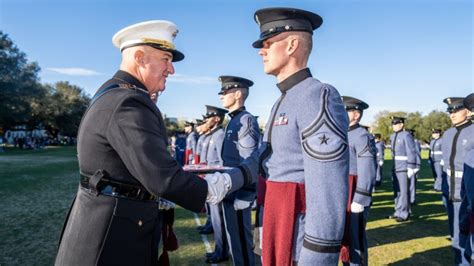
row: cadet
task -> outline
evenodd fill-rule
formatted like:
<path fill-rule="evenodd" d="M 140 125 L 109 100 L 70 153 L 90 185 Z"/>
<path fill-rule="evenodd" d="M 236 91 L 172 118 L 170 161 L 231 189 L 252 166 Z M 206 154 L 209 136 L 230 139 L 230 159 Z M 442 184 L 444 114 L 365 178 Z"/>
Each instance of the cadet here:
<path fill-rule="evenodd" d="M 207 165 L 212 166 L 223 166 L 223 160 L 221 154 L 224 138 L 224 131 L 222 127 L 222 123 L 227 110 L 213 106 L 206 105 L 207 110 L 206 117 L 206 125 L 210 128 L 209 139 L 207 147 L 206 158 Z M 215 247 L 214 252 L 206 254 L 206 258 L 205 262 L 208 263 L 213 264 L 229 260 L 229 248 L 227 240 L 223 215 L 222 203 L 217 204 L 209 204 L 213 231 L 215 240 Z"/>
<path fill-rule="evenodd" d="M 430 143 L 430 147 L 429 160 L 432 170 L 435 181 L 434 185 L 434 189 L 439 192 L 441 191 L 443 176 L 442 166 L 440 164 L 442 157 L 442 140 L 441 135 L 442 131 L 438 128 L 432 130 L 432 139 Z"/>
<path fill-rule="evenodd" d="M 447 175 L 448 191 L 444 191 L 448 196 L 448 222 L 453 231 L 452 234 L 452 243 L 455 259 L 455 264 L 468 265 L 467 260 L 463 257 L 464 247 L 459 245 L 459 223 L 461 200 L 461 192 L 463 168 L 467 153 L 474 148 L 474 128 L 469 116 L 469 110 L 465 108 L 462 97 L 450 97 L 443 100 L 448 106 L 447 110 L 450 116 L 453 126 L 443 134 L 443 143 L 442 147 L 443 155 L 443 168 Z M 453 213 L 449 213 L 451 209 Z"/>
<path fill-rule="evenodd" d="M 215 173 L 208 180 L 222 180 L 232 192 L 246 185 L 256 182 L 260 168 L 267 179 L 263 224 L 263 242 L 262 257 L 264 265 L 289 265 L 295 262 L 301 265 L 337 265 L 344 231 L 345 213 L 348 197 L 348 181 L 349 159 L 347 136 L 348 119 L 338 91 L 330 85 L 313 78 L 307 64 L 312 47 L 312 32 L 322 24 L 322 18 L 312 12 L 291 8 L 267 8 L 256 11 L 254 17 L 261 30 L 260 38 L 252 44 L 263 58 L 264 72 L 276 77 L 281 95 L 273 107 L 266 126 L 263 142 L 258 152 L 249 157 L 238 167 L 226 173 Z M 218 190 L 215 195 L 221 195 L 222 191 Z"/>
<path fill-rule="evenodd" d="M 414 140 L 411 134 L 404 130 L 404 126 L 405 118 L 401 117 L 392 117 L 392 127 L 394 132 L 391 136 L 391 150 L 393 161 L 392 175 L 395 204 L 395 211 L 392 217 L 398 222 L 402 222 L 408 220 L 411 212 L 410 207 L 410 179 L 414 178 L 416 165 L 416 149 Z"/>
<path fill-rule="evenodd" d="M 113 38 L 113 43 L 122 53 L 122 60 L 119 71 L 98 90 L 83 118 L 78 133 L 78 159 L 81 179 L 77 194 L 71 208 L 61 235 L 61 239 L 55 265 L 151 265 L 157 263 L 158 244 L 161 229 L 157 197 L 163 197 L 193 211 L 201 210 L 207 198 L 211 200 L 221 196 L 220 191 L 226 189 L 225 184 L 211 180 L 207 182 L 195 175 L 184 172 L 167 150 L 167 135 L 161 113 L 151 98 L 164 90 L 167 76 L 174 74 L 173 63 L 183 59 L 184 55 L 175 48 L 173 40 L 178 31 L 173 23 L 161 20 L 156 20 L 136 24 L 121 30 Z"/>
<path fill-rule="evenodd" d="M 460 229 L 460 236 L 464 235 L 464 237 L 460 237 L 460 245 L 465 247 L 465 257 L 472 262 L 474 258 L 472 250 L 474 246 L 474 149 L 471 149 L 467 154 L 465 159 L 463 171 L 463 184 L 461 191 L 462 202 L 460 212 L 461 212 L 459 225 Z M 463 103 L 466 108 L 471 111 L 471 116 L 474 111 L 474 93 L 472 93 L 464 99 Z"/>
<path fill-rule="evenodd" d="M 241 162 L 257 150 L 260 137 L 259 127 L 256 118 L 246 110 L 244 104 L 249 94 L 249 89 L 253 84 L 253 82 L 244 78 L 233 76 L 220 76 L 219 80 L 222 84 L 219 94 L 223 107 L 229 110 L 229 115 L 231 118 L 225 130 L 225 135 L 222 152 L 222 158 L 225 166 L 234 167 L 238 167 Z M 251 206 L 255 199 L 256 195 L 256 185 L 246 186 L 226 196 L 222 203 L 224 214 L 227 237 L 234 265 L 255 265 L 255 256 L 253 252 L 253 245 L 251 221 Z"/>
<path fill-rule="evenodd" d="M 375 133 L 374 135 L 376 148 L 377 150 L 376 158 L 377 164 L 376 177 L 376 181 L 375 186 L 380 186 L 382 182 L 383 173 L 384 157 L 385 147 L 385 143 L 382 139 L 380 133 Z"/>
<path fill-rule="evenodd" d="M 199 164 L 200 162 L 200 153 L 201 155 L 203 141 L 205 137 L 205 135 L 204 133 L 208 130 L 204 130 L 207 129 L 202 125 L 205 125 L 204 121 L 200 119 L 197 119 L 196 122 L 196 131 L 198 135 L 198 139 L 196 145 L 196 150 L 194 154 L 194 161 L 193 159 L 194 164 Z"/>
<path fill-rule="evenodd" d="M 194 129 L 195 123 L 192 121 L 186 121 L 185 124 L 185 133 L 188 134 L 186 138 L 186 145 L 184 163 L 185 165 L 190 164 L 194 164 L 194 156 L 196 152 L 197 136 L 197 134 Z"/>
<path fill-rule="evenodd" d="M 349 195 L 348 214 L 346 224 L 350 224 L 346 229 L 341 256 L 343 264 L 358 265 L 368 265 L 368 250 L 366 233 L 365 229 L 367 221 L 369 208 L 372 202 L 372 193 L 375 182 L 376 172 L 376 155 L 377 151 L 373 137 L 359 123 L 363 115 L 363 111 L 369 107 L 367 103 L 355 98 L 347 96 L 341 96 L 349 118 L 349 130 L 348 134 L 350 161 L 349 174 Z"/>
<path fill-rule="evenodd" d="M 414 205 L 415 203 L 416 205 L 416 184 L 418 177 L 418 173 L 420 169 L 421 165 L 421 145 L 419 140 L 415 138 L 415 132 L 417 132 L 413 129 L 409 129 L 411 130 L 407 130 L 412 136 L 414 139 L 416 155 L 416 163 L 414 171 L 414 178 L 410 178 L 410 204 Z"/>

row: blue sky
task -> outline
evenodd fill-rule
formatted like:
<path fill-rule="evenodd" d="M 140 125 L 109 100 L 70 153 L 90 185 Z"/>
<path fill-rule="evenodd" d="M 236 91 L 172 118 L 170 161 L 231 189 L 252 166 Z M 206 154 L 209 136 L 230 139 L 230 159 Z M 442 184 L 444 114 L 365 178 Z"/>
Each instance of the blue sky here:
<path fill-rule="evenodd" d="M 185 60 L 175 64 L 176 74 L 168 80 L 166 92 L 159 98 L 158 106 L 167 116 L 197 118 L 205 112 L 204 104 L 220 106 L 217 94 L 221 86 L 216 78 L 221 75 L 234 75 L 246 77 L 254 81 L 246 106 L 249 111 L 260 116 L 259 122 L 266 122 L 272 105 L 279 95 L 275 78 L 264 74 L 261 59 L 251 44 L 259 36 L 259 30 L 253 19 L 254 12 L 259 8 L 272 7 L 294 7 L 316 12 L 324 18 L 324 24 L 314 33 L 314 47 L 309 63 L 313 76 L 336 87 L 341 94 L 356 97 L 367 102 L 370 106 L 361 123 L 370 124 L 375 114 L 381 110 L 419 112 L 426 114 L 433 110 L 446 110 L 441 100 L 449 96 L 465 96 L 473 91 L 474 78 L 473 69 L 473 2 L 466 0 L 430 0 L 392 1 L 384 0 L 362 1 L 246 1 L 194 1 L 122 0 L 116 1 L 94 0 L 0 0 L 0 27 L 32 61 L 38 62 L 42 69 L 40 73 L 41 81 L 48 83 L 65 80 L 81 87 L 90 95 L 119 68 L 120 53 L 111 43 L 112 36 L 123 27 L 146 20 L 163 19 L 173 21 L 180 30 L 174 44 L 186 55 Z"/>

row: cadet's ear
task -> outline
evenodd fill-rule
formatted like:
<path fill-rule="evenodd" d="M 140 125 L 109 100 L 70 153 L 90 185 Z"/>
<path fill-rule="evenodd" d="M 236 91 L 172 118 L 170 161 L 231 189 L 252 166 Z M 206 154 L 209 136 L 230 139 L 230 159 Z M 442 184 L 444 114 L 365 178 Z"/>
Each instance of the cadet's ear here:
<path fill-rule="evenodd" d="M 287 51 L 289 55 L 290 55 L 294 53 L 297 49 L 299 45 L 299 39 L 295 37 L 291 36 L 290 37 L 288 42 Z"/>

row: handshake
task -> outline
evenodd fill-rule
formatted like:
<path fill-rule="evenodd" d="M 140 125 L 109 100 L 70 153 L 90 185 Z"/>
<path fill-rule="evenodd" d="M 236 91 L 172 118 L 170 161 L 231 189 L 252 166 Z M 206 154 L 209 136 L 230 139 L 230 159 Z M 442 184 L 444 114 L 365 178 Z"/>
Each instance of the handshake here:
<path fill-rule="evenodd" d="M 229 174 L 216 172 L 212 174 L 207 174 L 204 179 L 207 181 L 208 187 L 208 192 L 207 196 L 206 201 L 211 204 L 217 204 L 222 201 L 222 200 L 226 195 L 232 186 L 232 182 Z"/>

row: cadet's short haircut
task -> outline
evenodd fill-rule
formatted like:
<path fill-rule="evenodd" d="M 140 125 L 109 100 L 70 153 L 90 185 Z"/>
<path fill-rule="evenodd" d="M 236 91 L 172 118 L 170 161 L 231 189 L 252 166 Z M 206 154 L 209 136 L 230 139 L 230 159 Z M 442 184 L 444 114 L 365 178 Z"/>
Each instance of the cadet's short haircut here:
<path fill-rule="evenodd" d="M 247 88 L 239 88 L 239 90 L 241 93 L 244 100 L 244 102 L 247 98 L 249 94 L 249 89 Z"/>

